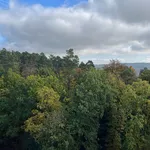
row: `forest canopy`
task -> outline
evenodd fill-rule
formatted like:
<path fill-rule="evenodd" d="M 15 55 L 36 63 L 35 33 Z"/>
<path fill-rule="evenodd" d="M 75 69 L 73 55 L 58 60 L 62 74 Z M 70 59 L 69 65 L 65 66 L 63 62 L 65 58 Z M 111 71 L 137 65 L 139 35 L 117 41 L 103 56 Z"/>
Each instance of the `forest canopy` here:
<path fill-rule="evenodd" d="M 69 49 L 63 57 L 51 55 L 48 57 L 43 53 L 33 53 L 3 50 L 0 50 L 0 149 L 5 150 L 149 150 L 150 144 L 150 70 L 144 68 L 140 73 L 139 77 L 137 77 L 134 68 L 122 64 L 116 60 L 111 60 L 109 64 L 105 65 L 103 69 L 96 69 L 92 61 L 84 62 L 80 62 L 79 57 L 75 55 L 73 49 Z"/>

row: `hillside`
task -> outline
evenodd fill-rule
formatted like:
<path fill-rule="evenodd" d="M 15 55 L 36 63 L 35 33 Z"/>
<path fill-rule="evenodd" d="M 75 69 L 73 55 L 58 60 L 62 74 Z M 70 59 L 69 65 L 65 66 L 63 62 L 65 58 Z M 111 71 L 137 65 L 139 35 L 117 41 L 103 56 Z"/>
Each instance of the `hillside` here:
<path fill-rule="evenodd" d="M 146 67 L 149 69 L 150 69 L 150 63 L 125 63 L 126 64 L 124 65 L 131 66 L 135 69 L 137 74 L 139 74 L 140 70 Z M 105 65 L 103 64 L 99 64 L 101 65 L 96 65 L 95 64 L 96 68 L 101 68 Z"/>

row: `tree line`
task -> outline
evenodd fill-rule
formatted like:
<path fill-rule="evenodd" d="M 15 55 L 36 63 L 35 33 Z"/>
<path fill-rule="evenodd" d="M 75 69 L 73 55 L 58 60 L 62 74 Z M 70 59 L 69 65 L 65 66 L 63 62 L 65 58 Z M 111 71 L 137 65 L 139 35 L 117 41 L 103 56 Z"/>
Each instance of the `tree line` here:
<path fill-rule="evenodd" d="M 144 68 L 140 73 L 139 77 L 137 77 L 134 68 L 126 66 L 115 60 L 111 60 L 109 64 L 104 66 L 102 70 L 96 69 L 92 61 L 90 60 L 86 63 L 79 61 L 79 57 L 75 55 L 73 49 L 69 49 L 63 57 L 51 55 L 48 57 L 43 53 L 33 53 L 13 51 L 8 51 L 5 49 L 0 50 L 0 149 L 5 150 L 149 150 L 150 144 L 150 70 Z"/>

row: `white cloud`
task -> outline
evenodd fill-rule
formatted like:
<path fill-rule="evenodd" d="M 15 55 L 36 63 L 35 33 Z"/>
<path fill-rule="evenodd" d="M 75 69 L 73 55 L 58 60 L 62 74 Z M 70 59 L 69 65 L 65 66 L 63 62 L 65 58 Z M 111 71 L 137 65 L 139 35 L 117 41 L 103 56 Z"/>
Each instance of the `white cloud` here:
<path fill-rule="evenodd" d="M 141 4 L 141 1 L 137 0 L 128 0 L 124 1 L 118 0 L 91 0 L 87 3 L 81 3 L 75 6 L 69 7 L 62 6 L 57 8 L 47 7 L 42 6 L 38 4 L 30 6 L 17 3 L 12 0 L 10 2 L 10 8 L 7 10 L 0 10 L 0 32 L 5 38 L 6 36 L 7 42 L 2 45 L 8 48 L 22 51 L 26 50 L 32 52 L 58 53 L 63 54 L 67 48 L 74 48 L 79 55 L 95 54 L 122 55 L 130 54 L 135 54 L 141 53 L 148 54 L 150 47 L 150 28 L 150 24 L 142 24 L 150 21 L 148 15 L 149 10 L 146 5 L 148 5 L 150 1 L 146 0 L 142 1 L 145 4 Z M 146 9 L 139 8 L 140 4 L 145 6 L 146 6 Z M 136 16 L 140 12 L 142 16 Z M 130 13 L 127 10 L 129 7 Z M 131 12 L 131 8 L 133 9 Z"/>
<path fill-rule="evenodd" d="M 150 57 L 148 57 L 144 60 L 143 61 L 143 62 L 150 63 Z"/>

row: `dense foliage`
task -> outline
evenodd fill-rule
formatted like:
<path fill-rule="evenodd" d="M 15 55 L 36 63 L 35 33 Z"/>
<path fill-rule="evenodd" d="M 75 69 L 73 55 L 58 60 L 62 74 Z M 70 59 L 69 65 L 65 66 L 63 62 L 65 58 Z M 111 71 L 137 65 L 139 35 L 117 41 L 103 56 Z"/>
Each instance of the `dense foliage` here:
<path fill-rule="evenodd" d="M 123 65 L 118 61 L 113 60 L 101 70 L 97 70 L 94 66 L 93 62 L 89 60 L 87 63 L 79 63 L 79 59 L 72 49 L 67 50 L 64 57 L 50 55 L 52 56 L 48 57 L 41 53 L 42 54 L 24 52 L 22 53 L 13 51 L 11 52 L 4 49 L 0 51 L 0 149 L 5 150 L 149 150 L 150 144 L 150 70 L 147 69 L 141 70 L 139 78 L 137 77 L 134 68 Z"/>

